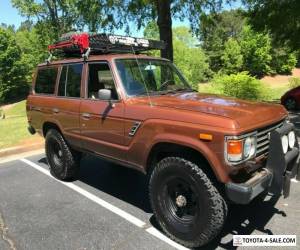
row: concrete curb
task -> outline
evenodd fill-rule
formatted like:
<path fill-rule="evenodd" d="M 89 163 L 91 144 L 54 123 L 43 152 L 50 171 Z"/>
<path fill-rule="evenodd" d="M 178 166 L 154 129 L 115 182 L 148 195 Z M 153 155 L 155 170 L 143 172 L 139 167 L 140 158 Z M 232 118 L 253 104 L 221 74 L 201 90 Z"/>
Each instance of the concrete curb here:
<path fill-rule="evenodd" d="M 7 157 L 12 155 L 19 154 L 44 148 L 44 142 L 37 142 L 39 143 L 35 143 L 28 145 L 24 146 L 20 146 L 8 148 L 1 150 L 0 151 L 0 158 Z"/>

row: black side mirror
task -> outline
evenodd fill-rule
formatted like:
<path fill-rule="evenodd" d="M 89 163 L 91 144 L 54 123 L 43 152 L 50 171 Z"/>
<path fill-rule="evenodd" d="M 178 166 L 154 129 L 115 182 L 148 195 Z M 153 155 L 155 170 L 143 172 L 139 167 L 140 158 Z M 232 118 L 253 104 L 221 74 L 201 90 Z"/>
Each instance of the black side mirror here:
<path fill-rule="evenodd" d="M 98 92 L 98 98 L 101 100 L 108 100 L 108 101 L 112 99 L 112 91 L 109 89 L 100 89 Z"/>

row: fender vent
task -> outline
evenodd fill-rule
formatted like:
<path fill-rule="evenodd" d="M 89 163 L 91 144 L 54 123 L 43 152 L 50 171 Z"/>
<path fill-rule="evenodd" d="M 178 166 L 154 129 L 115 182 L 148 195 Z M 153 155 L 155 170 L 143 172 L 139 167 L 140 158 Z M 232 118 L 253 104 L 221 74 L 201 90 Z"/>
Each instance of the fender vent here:
<path fill-rule="evenodd" d="M 129 136 L 132 136 L 130 137 L 134 136 L 140 126 L 141 122 L 134 122 L 134 124 L 131 129 L 129 133 Z"/>

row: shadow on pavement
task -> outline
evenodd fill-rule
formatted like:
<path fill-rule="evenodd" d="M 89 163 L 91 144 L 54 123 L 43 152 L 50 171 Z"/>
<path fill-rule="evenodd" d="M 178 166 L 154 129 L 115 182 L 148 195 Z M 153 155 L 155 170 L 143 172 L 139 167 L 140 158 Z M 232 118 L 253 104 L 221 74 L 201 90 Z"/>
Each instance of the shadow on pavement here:
<path fill-rule="evenodd" d="M 81 162 L 80 180 L 88 185 L 137 207 L 148 213 L 152 213 L 151 212 L 148 196 L 147 177 L 137 171 L 113 164 L 104 161 L 91 156 L 84 156 Z M 274 215 L 286 216 L 286 214 L 274 207 L 278 200 L 276 197 L 271 197 L 271 199 L 263 201 L 255 200 L 250 204 L 246 206 L 236 205 L 231 205 L 227 221 L 224 227 L 218 238 L 213 241 L 208 245 L 198 249 L 215 249 L 219 247 L 226 249 L 236 249 L 232 243 L 232 235 L 237 234 L 246 235 L 251 234 L 255 231 L 259 231 L 265 234 L 273 234 L 271 230 L 265 226 Z M 160 230 L 160 229 L 153 215 L 150 220 L 150 222 L 153 226 Z M 47 164 L 45 157 L 38 162 Z"/>

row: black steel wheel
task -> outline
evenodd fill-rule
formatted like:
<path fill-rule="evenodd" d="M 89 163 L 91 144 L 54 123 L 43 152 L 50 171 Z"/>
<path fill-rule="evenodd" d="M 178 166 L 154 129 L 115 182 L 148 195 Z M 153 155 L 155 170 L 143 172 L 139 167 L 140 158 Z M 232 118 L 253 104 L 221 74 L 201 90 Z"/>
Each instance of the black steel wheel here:
<path fill-rule="evenodd" d="M 295 99 L 290 97 L 291 98 L 286 99 L 284 103 L 284 105 L 287 110 L 295 110 L 297 108 L 297 104 Z"/>
<path fill-rule="evenodd" d="M 225 201 L 217 189 L 205 173 L 195 164 L 182 158 L 176 157 L 167 157 L 158 163 L 154 169 L 151 176 L 149 189 L 152 208 L 155 216 L 160 226 L 169 237 L 183 245 L 189 247 L 196 247 L 203 246 L 216 237 L 222 228 L 227 215 L 227 206 Z"/>
<path fill-rule="evenodd" d="M 78 174 L 79 170 L 80 157 L 80 153 L 73 150 L 69 147 L 62 136 L 58 131 L 54 129 L 50 129 L 46 134 L 45 143 L 45 149 L 48 162 L 50 167 L 50 171 L 53 176 L 60 180 L 71 180 L 76 178 Z"/>

